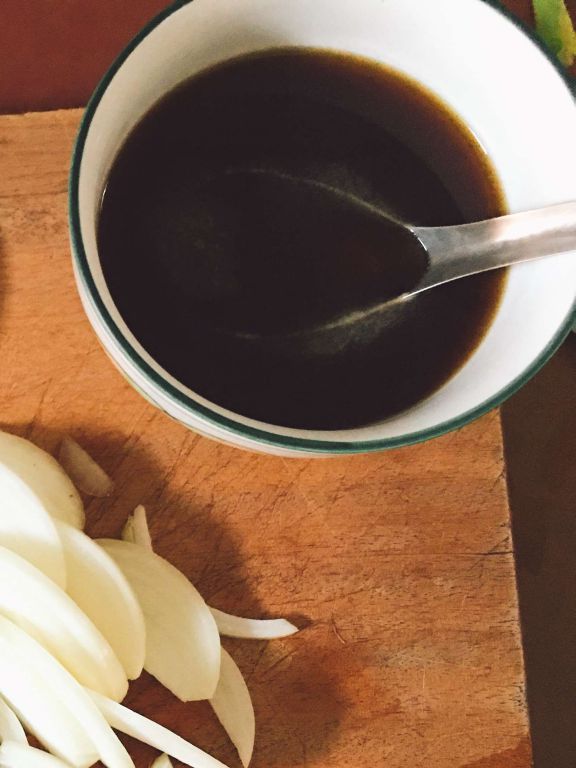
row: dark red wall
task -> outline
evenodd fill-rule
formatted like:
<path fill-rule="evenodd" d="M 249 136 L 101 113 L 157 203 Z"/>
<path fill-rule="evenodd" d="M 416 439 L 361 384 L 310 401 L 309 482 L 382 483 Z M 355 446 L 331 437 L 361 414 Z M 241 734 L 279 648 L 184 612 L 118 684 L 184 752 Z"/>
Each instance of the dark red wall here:
<path fill-rule="evenodd" d="M 13 112 L 83 105 L 110 62 L 145 22 L 168 4 L 166 0 L 0 0 L 0 111 Z"/>
<path fill-rule="evenodd" d="M 83 105 L 101 76 L 114 57 L 141 26 L 168 3 L 164 0 L 0 0 L 0 112 L 15 112 Z M 530 0 L 505 0 L 505 4 L 525 20 L 531 21 Z M 576 0 L 569 0 L 569 5 L 576 15 Z"/>

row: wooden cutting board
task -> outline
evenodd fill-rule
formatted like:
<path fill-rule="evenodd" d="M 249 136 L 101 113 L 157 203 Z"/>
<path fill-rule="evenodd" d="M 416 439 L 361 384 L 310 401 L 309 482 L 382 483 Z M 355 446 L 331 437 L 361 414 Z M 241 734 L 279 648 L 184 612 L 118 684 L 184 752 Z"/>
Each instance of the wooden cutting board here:
<path fill-rule="evenodd" d="M 495 412 L 464 429 L 426 444 L 377 455 L 329 460 L 287 460 L 249 454 L 200 438 L 167 418 L 142 399 L 111 366 L 85 318 L 74 285 L 69 253 L 66 210 L 68 164 L 79 111 L 0 117 L 0 424 L 54 452 L 63 433 L 70 433 L 91 451 L 117 482 L 112 498 L 87 503 L 89 531 L 98 535 L 117 535 L 128 513 L 140 502 L 148 507 L 156 548 L 189 576 L 213 606 L 250 616 L 292 616 L 304 630 L 294 638 L 273 642 L 225 641 L 248 679 L 258 717 L 254 768 L 337 768 L 528 768 L 531 762 L 510 527 L 499 415 Z M 234 766 L 239 762 L 205 703 L 182 705 L 148 676 L 133 685 L 128 702 Z M 154 752 L 129 740 L 137 768 L 147 768 Z"/>

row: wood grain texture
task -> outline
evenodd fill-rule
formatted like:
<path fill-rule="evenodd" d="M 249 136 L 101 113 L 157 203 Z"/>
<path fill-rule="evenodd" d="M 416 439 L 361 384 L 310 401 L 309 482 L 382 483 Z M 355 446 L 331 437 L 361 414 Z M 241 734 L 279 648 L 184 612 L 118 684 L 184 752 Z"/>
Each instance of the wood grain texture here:
<path fill-rule="evenodd" d="M 297 637 L 271 643 L 226 641 L 249 681 L 258 717 L 254 768 L 381 766 L 388 768 L 529 768 L 530 758 L 522 661 L 499 416 L 495 412 L 466 428 L 429 443 L 383 454 L 331 460 L 287 460 L 244 453 L 194 435 L 158 412 L 133 391 L 107 360 L 85 318 L 73 282 L 67 239 L 66 188 L 70 150 L 80 115 L 78 111 L 0 117 L 0 425 L 55 451 L 62 433 L 69 433 L 87 447 L 117 482 L 112 498 L 87 505 L 90 533 L 116 536 L 136 503 L 146 504 L 157 549 L 185 571 L 214 606 L 254 616 L 289 615 L 307 627 Z M 206 704 L 182 705 L 147 676 L 133 686 L 128 702 L 235 766 L 238 762 Z M 129 741 L 138 768 L 148 766 L 153 751 Z"/>

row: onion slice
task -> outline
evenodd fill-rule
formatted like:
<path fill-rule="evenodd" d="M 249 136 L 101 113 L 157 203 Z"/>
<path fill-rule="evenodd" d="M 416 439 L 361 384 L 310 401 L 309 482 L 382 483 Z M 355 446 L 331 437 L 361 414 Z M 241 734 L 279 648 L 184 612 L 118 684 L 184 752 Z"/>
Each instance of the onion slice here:
<path fill-rule="evenodd" d="M 146 648 L 145 669 L 183 701 L 210 699 L 215 692 L 220 672 L 220 640 L 216 624 L 208 607 L 199 593 L 184 575 L 171 564 L 147 548 L 129 542 L 105 539 L 98 542 L 118 565 L 134 590 L 144 613 L 146 632 Z"/>
<path fill-rule="evenodd" d="M 44 666 L 57 663 L 44 649 L 24 632 L 6 619 L 0 616 L 0 693 L 23 724 L 47 749 L 77 768 L 84 768 L 93 764 L 99 757 L 94 745 L 66 705 L 66 688 L 58 689 L 58 695 L 42 676 L 41 671 Z"/>
<path fill-rule="evenodd" d="M 255 718 L 253 706 L 250 694 L 242 673 L 230 655 L 222 647 L 221 669 L 219 682 L 215 693 L 210 702 L 216 715 L 238 752 L 241 762 L 245 768 L 249 765 L 253 753 L 255 737 Z"/>
<path fill-rule="evenodd" d="M 141 715 L 95 692 L 87 691 L 111 727 L 154 748 L 171 756 L 192 768 L 226 768 L 225 764 L 196 747 L 168 729 Z"/>
<path fill-rule="evenodd" d="M 70 768 L 70 764 L 44 751 L 29 746 L 14 742 L 6 741 L 0 747 L 0 768 Z"/>
<path fill-rule="evenodd" d="M 63 545 L 68 578 L 67 593 L 106 639 L 122 665 L 129 680 L 137 679 L 143 671 L 145 655 L 145 624 L 141 607 L 130 585 L 118 566 L 106 552 L 84 533 L 64 523 L 57 523 L 57 528 Z"/>
<path fill-rule="evenodd" d="M 76 441 L 69 437 L 64 437 L 60 447 L 59 460 L 77 488 L 88 495 L 95 497 L 107 497 L 112 491 L 114 483 L 108 475 L 96 462 Z"/>
<path fill-rule="evenodd" d="M 225 613 L 212 607 L 211 611 L 221 635 L 235 638 L 264 640 L 285 638 L 298 632 L 298 628 L 284 619 L 263 620 L 239 617 Z"/>
<path fill-rule="evenodd" d="M 298 628 L 285 619 L 261 620 L 240 617 L 226 613 L 214 608 L 210 608 L 217 625 L 220 634 L 225 636 L 246 639 L 278 639 L 287 637 L 298 632 Z M 145 508 L 140 504 L 128 519 L 123 530 L 122 539 L 133 543 L 153 549 L 152 541 L 149 530 Z"/>
<path fill-rule="evenodd" d="M 13 711 L 4 700 L 0 698 L 0 744 L 7 741 L 25 745 L 28 743 L 24 730 L 19 720 Z"/>
<path fill-rule="evenodd" d="M 0 544 L 17 553 L 33 564 L 49 578 L 61 587 L 65 587 L 66 577 L 64 559 L 61 543 L 53 520 L 38 498 L 15 472 L 0 463 Z"/>
<path fill-rule="evenodd" d="M 108 768 L 135 768 L 132 760 L 86 691 L 54 657 L 21 629 L 7 619 L 0 617 L 0 692 L 22 722 L 50 752 L 79 768 L 92 765 L 99 757 Z"/>
<path fill-rule="evenodd" d="M 173 764 L 167 754 L 163 754 L 154 760 L 150 768 L 173 768 Z"/>
<path fill-rule="evenodd" d="M 0 545 L 0 614 L 8 618 L 33 637 L 62 663 L 79 682 L 120 700 L 126 695 L 128 682 L 123 669 L 109 644 L 88 618 L 69 596 L 36 568 L 18 555 Z"/>
<path fill-rule="evenodd" d="M 84 528 L 85 516 L 82 501 L 74 485 L 63 469 L 53 457 L 29 441 L 5 432 L 0 432 L 0 463 L 20 478 L 28 487 L 51 516 L 80 528 Z"/>
<path fill-rule="evenodd" d="M 138 505 L 132 514 L 128 518 L 122 532 L 122 540 L 140 545 L 152 550 L 153 548 L 151 536 L 149 530 L 146 510 L 143 505 Z"/>

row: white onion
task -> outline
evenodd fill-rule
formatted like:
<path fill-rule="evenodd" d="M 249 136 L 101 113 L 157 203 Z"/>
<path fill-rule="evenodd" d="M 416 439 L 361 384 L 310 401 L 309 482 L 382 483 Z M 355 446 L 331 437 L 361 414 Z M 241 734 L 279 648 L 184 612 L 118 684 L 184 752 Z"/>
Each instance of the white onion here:
<path fill-rule="evenodd" d="M 144 668 L 183 701 L 207 699 L 235 747 L 245 768 L 252 758 L 255 736 L 255 715 L 248 687 L 236 663 L 220 645 L 220 634 L 238 638 L 271 639 L 292 635 L 299 630 L 285 619 L 262 620 L 238 617 L 209 607 L 185 575 L 154 552 L 145 508 L 140 504 L 128 519 L 122 533 L 123 541 L 104 539 L 96 543 L 82 532 L 84 513 L 81 499 L 73 484 L 90 495 L 102 497 L 110 494 L 114 483 L 85 450 L 69 437 L 62 441 L 60 456 L 72 479 L 53 458 L 27 441 L 0 431 L 0 768 L 87 768 L 99 760 L 108 768 L 134 768 L 133 762 L 111 727 L 115 728 L 163 752 L 150 768 L 172 768 L 170 756 L 194 768 L 226 768 L 224 764 L 160 725 L 119 704 L 127 692 L 128 678 L 136 679 Z M 50 753 L 29 747 L 23 725 Z"/>
<path fill-rule="evenodd" d="M 18 476 L 38 499 L 50 516 L 80 528 L 84 528 L 85 516 L 82 501 L 74 485 L 63 469 L 53 457 L 29 441 L 5 432 L 0 432 L 0 463 Z"/>
<path fill-rule="evenodd" d="M 66 579 L 64 557 L 61 544 L 54 521 L 38 498 L 18 475 L 4 465 L 0 463 L 0 544 L 17 553 L 33 564 L 49 578 L 61 587 L 65 587 Z"/>
<path fill-rule="evenodd" d="M 0 693 L 23 724 L 47 749 L 77 768 L 88 768 L 98 759 L 98 751 L 67 705 L 67 683 L 61 688 L 54 688 L 43 675 L 42 671 L 46 665 L 58 664 L 44 649 L 24 632 L 6 619 L 0 616 Z"/>
<path fill-rule="evenodd" d="M 284 619 L 263 620 L 240 617 L 226 613 L 214 608 L 210 608 L 217 625 L 220 634 L 225 636 L 246 639 L 278 639 L 287 637 L 299 631 L 297 627 Z M 123 530 L 122 539 L 153 549 L 152 541 L 149 530 L 145 508 L 140 504 L 128 519 Z"/>
<path fill-rule="evenodd" d="M 70 768 L 70 764 L 44 751 L 25 745 L 13 742 L 4 742 L 0 747 L 0 768 Z"/>
<path fill-rule="evenodd" d="M 242 763 L 245 768 L 249 765 L 253 753 L 255 737 L 255 716 L 250 694 L 242 673 L 230 655 L 222 648 L 220 679 L 215 693 L 210 702 L 218 719 L 236 748 Z"/>
<path fill-rule="evenodd" d="M 108 642 L 125 670 L 128 679 L 137 679 L 143 670 L 145 654 L 145 624 L 141 607 L 129 583 L 117 565 L 105 551 L 81 531 L 62 523 L 56 523 L 63 545 L 68 578 L 67 593 L 97 628 Z"/>
<path fill-rule="evenodd" d="M 148 548 L 153 549 L 152 541 L 148 526 L 146 510 L 143 505 L 138 505 L 132 514 L 128 518 L 122 532 L 122 539 Z"/>
<path fill-rule="evenodd" d="M 95 497 L 105 497 L 111 493 L 114 485 L 110 477 L 97 463 L 76 441 L 69 437 L 65 437 L 62 441 L 59 454 L 59 460 L 77 488 L 88 495 Z"/>
<path fill-rule="evenodd" d="M 284 619 L 277 619 L 265 620 L 246 618 L 236 616 L 225 613 L 215 608 L 210 608 L 213 615 L 221 635 L 237 638 L 248 639 L 280 639 L 294 634 L 299 631 L 297 627 Z"/>
<path fill-rule="evenodd" d="M 0 744 L 7 741 L 26 745 L 28 742 L 23 728 L 19 720 L 13 711 L 4 700 L 0 698 Z"/>
<path fill-rule="evenodd" d="M 145 669 L 183 701 L 207 699 L 213 696 L 218 682 L 220 667 L 220 641 L 216 624 L 209 609 L 201 596 L 185 576 L 171 564 L 147 548 L 129 542 L 106 539 L 98 542 L 118 565 L 134 590 L 144 613 L 146 629 L 146 650 Z"/>
<path fill-rule="evenodd" d="M 96 693 L 88 691 L 107 721 L 113 728 L 179 760 L 192 768 L 226 768 L 225 764 L 196 747 L 168 729 L 121 705 Z"/>
<path fill-rule="evenodd" d="M 83 612 L 68 595 L 36 568 L 18 555 L 0 545 L 0 614 L 8 618 L 33 637 L 61 662 L 78 681 L 121 701 L 127 693 L 127 679 L 123 669 L 109 644 Z"/>
<path fill-rule="evenodd" d="M 38 643 L 13 623 L 0 617 L 0 692 L 24 724 L 51 752 L 74 765 L 82 767 L 92 765 L 99 757 L 108 768 L 135 768 L 132 760 L 85 689 L 75 680 L 65 668 Z"/>
<path fill-rule="evenodd" d="M 246 639 L 279 639 L 292 635 L 300 630 L 285 619 L 262 620 L 240 617 L 226 613 L 218 609 L 210 608 L 217 625 L 220 634 L 225 636 Z M 128 519 L 124 528 L 122 539 L 153 549 L 152 541 L 149 530 L 145 508 L 140 504 Z"/>

